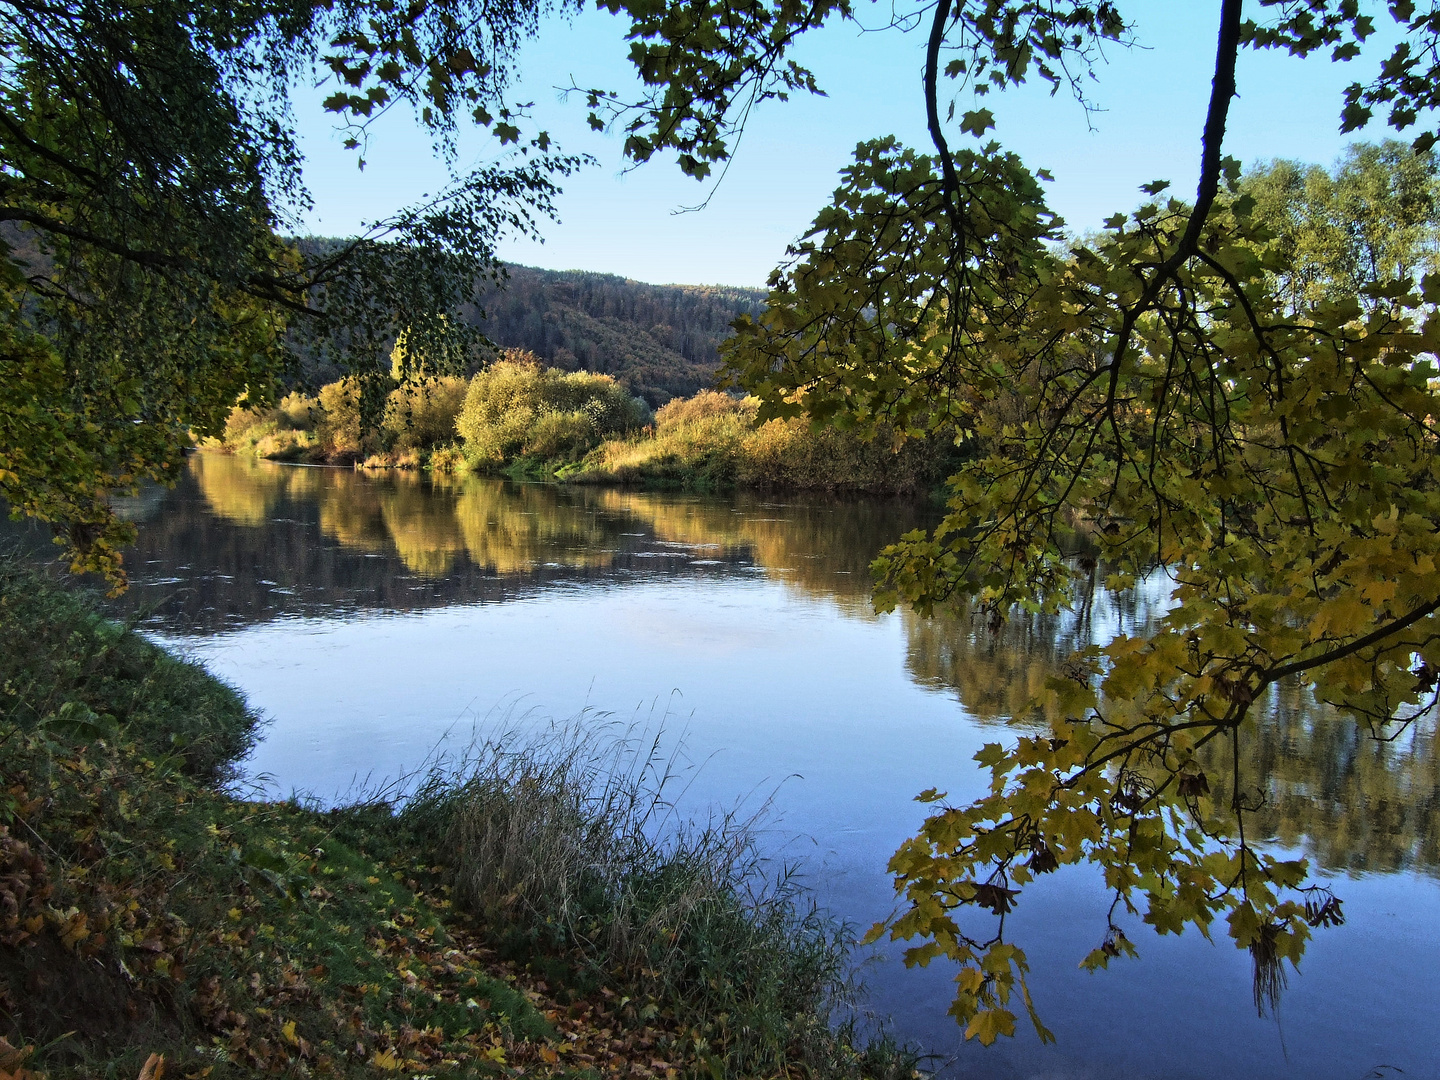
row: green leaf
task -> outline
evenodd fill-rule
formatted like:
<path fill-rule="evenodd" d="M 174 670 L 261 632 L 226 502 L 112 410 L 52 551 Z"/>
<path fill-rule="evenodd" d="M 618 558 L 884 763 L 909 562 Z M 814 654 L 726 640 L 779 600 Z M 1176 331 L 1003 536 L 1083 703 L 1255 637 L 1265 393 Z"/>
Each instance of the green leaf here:
<path fill-rule="evenodd" d="M 993 113 L 987 108 L 963 113 L 960 127 L 963 132 L 969 133 L 977 137 L 983 137 L 984 133 L 995 126 Z"/>

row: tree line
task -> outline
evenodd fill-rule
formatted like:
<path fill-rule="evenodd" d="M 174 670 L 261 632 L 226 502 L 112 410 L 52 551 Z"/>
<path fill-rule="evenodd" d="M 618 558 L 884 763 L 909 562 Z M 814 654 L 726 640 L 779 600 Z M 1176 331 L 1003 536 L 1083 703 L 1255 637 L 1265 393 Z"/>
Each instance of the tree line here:
<path fill-rule="evenodd" d="M 557 272 L 510 266 L 504 283 L 483 293 L 471 317 L 485 316 L 475 324 L 498 345 L 530 351 L 548 364 L 567 371 L 584 370 L 612 375 L 631 392 L 656 407 L 675 397 L 688 397 L 712 385 L 719 366 L 718 345 L 730 334 L 730 325 L 740 314 L 755 316 L 763 309 L 764 291 L 715 286 L 650 285 L 610 275 L 579 271 Z"/>

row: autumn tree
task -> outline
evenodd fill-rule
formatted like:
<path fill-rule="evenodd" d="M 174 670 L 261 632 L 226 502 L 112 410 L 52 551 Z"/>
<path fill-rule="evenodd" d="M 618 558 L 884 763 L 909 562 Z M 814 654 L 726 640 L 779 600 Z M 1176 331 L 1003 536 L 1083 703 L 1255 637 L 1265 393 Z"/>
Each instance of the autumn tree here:
<path fill-rule="evenodd" d="M 1314 930 L 1341 921 L 1340 899 L 1310 879 L 1308 863 L 1256 844 L 1261 792 L 1240 768 L 1256 743 L 1259 712 L 1298 686 L 1380 739 L 1433 716 L 1440 659 L 1440 395 L 1436 392 L 1440 278 L 1431 272 L 1435 130 L 1425 124 L 1440 97 L 1440 6 L 1390 0 L 1383 15 L 1401 36 L 1372 81 L 1352 84 L 1339 106 L 1343 130 L 1360 129 L 1378 109 L 1395 130 L 1420 129 L 1411 145 L 1354 150 L 1334 176 L 1274 164 L 1247 181 L 1223 147 L 1241 49 L 1264 49 L 1347 62 L 1364 55 L 1375 21 L 1349 0 L 1219 0 L 1209 109 L 1197 137 L 1200 183 L 1187 198 L 1148 184 L 1144 204 L 1078 241 L 1047 210 L 1038 178 L 996 142 L 959 145 L 961 131 L 984 137 L 994 119 L 983 107 L 948 109 L 942 85 L 979 96 L 1037 78 L 1083 97 L 1102 44 L 1132 41 L 1123 3 L 1064 0 L 937 0 L 896 16 L 929 35 L 921 87 L 933 146 L 925 153 L 887 138 L 861 145 L 834 198 L 773 278 L 766 313 L 740 322 L 726 355 L 732 379 L 763 399 L 762 417 L 797 415 L 872 431 L 884 424 L 913 438 L 943 432 L 967 446 L 940 526 L 905 536 L 876 561 L 879 605 L 933 606 L 960 596 L 997 626 L 1017 612 L 1053 612 L 1076 600 L 1076 584 L 1097 564 L 1112 590 L 1161 574 L 1171 606 L 1152 628 L 1075 650 L 1030 709 L 1044 731 L 985 746 L 976 759 L 991 777 L 987 795 L 966 805 L 927 791 L 930 817 L 889 863 L 902 906 L 872 933 L 910 941 L 907 963 L 956 962 L 954 1017 L 984 1043 L 1014 1031 L 1020 1004 L 1047 1038 L 1026 986 L 1027 955 L 1004 926 L 1029 881 L 1069 864 L 1091 864 L 1114 893 L 1112 911 L 1084 962 L 1093 969 L 1137 950 L 1122 924 L 1128 913 L 1162 933 L 1221 931 L 1254 958 L 1256 1006 L 1271 1005 Z M 813 76 L 788 56 L 795 39 L 829 20 L 856 17 L 849 0 L 651 4 L 609 0 L 631 19 L 632 53 L 648 93 L 633 102 L 597 89 L 589 97 L 597 121 L 622 125 L 633 159 L 674 151 L 684 172 L 702 178 L 726 158 L 755 103 L 815 88 Z"/>
<path fill-rule="evenodd" d="M 144 479 L 171 479 L 191 434 L 218 435 L 231 405 L 269 402 L 298 352 L 339 356 L 368 392 L 374 413 L 383 408 L 391 345 L 402 328 L 418 351 L 442 364 L 467 350 L 466 325 L 447 315 L 473 299 L 477 279 L 495 276 L 494 243 L 505 230 L 526 230 L 549 211 L 556 180 L 577 162 L 554 154 L 543 131 L 521 136 L 522 117 L 505 102 L 516 50 L 538 27 L 541 0 L 495 6 L 460 0 L 260 0 L 231 4 L 192 0 L 53 3 L 15 0 L 0 5 L 0 492 L 13 511 L 52 523 L 79 569 L 98 569 L 121 581 L 120 548 L 129 531 L 109 510 L 108 494 Z M 301 79 L 331 83 L 325 104 L 363 162 L 371 119 L 394 107 L 411 108 L 450 167 L 450 183 L 420 206 L 402 207 L 349 241 L 288 240 L 308 205 L 293 128 L 291 89 Z M 488 127 L 507 152 L 469 171 L 456 166 L 456 134 L 464 125 Z"/>

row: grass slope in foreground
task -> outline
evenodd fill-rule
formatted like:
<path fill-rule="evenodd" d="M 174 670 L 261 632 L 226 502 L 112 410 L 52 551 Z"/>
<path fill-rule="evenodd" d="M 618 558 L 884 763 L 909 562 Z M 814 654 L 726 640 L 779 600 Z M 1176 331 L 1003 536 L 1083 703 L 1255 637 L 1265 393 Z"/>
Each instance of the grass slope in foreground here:
<path fill-rule="evenodd" d="M 658 796 L 647 784 L 646 758 L 628 772 L 579 736 L 528 749 L 486 746 L 458 774 L 431 777 L 402 808 L 380 802 L 324 811 L 289 802 L 249 802 L 224 788 L 255 736 L 255 721 L 236 692 L 98 614 L 89 599 L 3 556 L 0 568 L 0 1076 L 136 1076 L 163 1053 L 167 1076 L 332 1075 L 523 1076 L 911 1076 L 916 1061 L 882 1040 L 861 1046 L 850 1025 L 832 1023 L 851 991 L 843 936 L 784 881 L 763 885 L 746 831 L 728 821 L 653 838 Z"/>

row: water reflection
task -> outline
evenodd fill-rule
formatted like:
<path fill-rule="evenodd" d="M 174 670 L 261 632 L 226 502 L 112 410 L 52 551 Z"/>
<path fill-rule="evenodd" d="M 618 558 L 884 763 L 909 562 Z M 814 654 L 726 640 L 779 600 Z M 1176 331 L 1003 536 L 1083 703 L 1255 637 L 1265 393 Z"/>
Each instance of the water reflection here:
<path fill-rule="evenodd" d="M 638 575 L 710 575 L 755 570 L 860 617 L 870 615 L 868 563 L 879 549 L 901 531 L 929 523 L 933 509 L 910 501 L 857 501 L 815 497 L 776 499 L 752 495 L 722 501 L 595 488 L 510 483 L 490 478 L 436 478 L 405 472 L 368 475 L 344 469 L 286 466 L 217 454 L 197 454 L 174 492 L 149 492 L 123 507 L 127 515 L 147 522 L 127 562 L 133 574 L 132 602 L 156 603 L 159 625 L 181 633 L 205 632 L 289 614 L 316 614 L 355 607 L 402 610 L 513 598 L 554 582 L 624 581 Z"/>
<path fill-rule="evenodd" d="M 130 561 L 136 585 L 123 603 L 155 609 L 151 624 L 167 632 L 204 633 L 291 615 L 374 609 L 409 610 L 515 599 L 555 586 L 758 573 L 835 607 L 847 618 L 871 618 L 868 565 L 879 548 L 905 530 L 927 524 L 933 510 L 915 503 L 750 496 L 719 500 L 610 489 L 520 485 L 487 478 L 434 479 L 403 472 L 371 476 L 347 470 L 282 466 L 204 453 L 190 458 L 188 476 L 174 492 L 148 491 L 123 508 L 146 523 Z M 1240 780 L 1252 797 L 1267 777 L 1255 825 L 1280 844 L 1304 848 L 1327 871 L 1354 872 L 1440 869 L 1440 769 L 1433 718 L 1390 743 L 1377 740 L 1294 685 L 1275 687 Z M 912 682 L 952 696 L 977 723 L 1032 727 L 1050 719 L 1025 709 L 1074 649 L 1124 628 L 1139 630 L 1163 612 L 1168 591 L 1161 579 L 1120 599 L 1098 590 L 1074 612 L 1018 618 L 989 627 L 962 605 L 949 605 L 926 619 L 901 611 L 906 672 Z M 1223 790 L 1234 782 L 1218 757 L 1208 771 Z"/>
<path fill-rule="evenodd" d="M 1260 806 L 1247 822 L 1257 835 L 1287 847 L 1304 849 L 1320 869 L 1340 873 L 1419 871 L 1440 874 L 1440 759 L 1436 753 L 1436 717 L 1427 717 L 1394 739 L 1376 739 L 1363 726 L 1316 701 L 1296 680 L 1274 686 L 1267 701 L 1257 703 L 1261 719 L 1241 765 L 1240 784 L 1248 802 Z M 1138 633 L 1163 613 L 1164 581 L 1119 599 L 1098 590 L 1074 612 L 1016 618 L 991 627 L 958 603 L 940 609 L 929 619 L 905 611 L 906 668 L 918 682 L 952 691 L 972 720 L 1024 729 L 1046 728 L 1053 717 L 1027 709 L 1076 649 L 1107 637 L 1120 626 Z M 1228 803 L 1235 785 L 1228 749 L 1214 743 L 1204 757 L 1221 805 Z"/>
<path fill-rule="evenodd" d="M 1276 688 L 1250 753 L 1241 764 L 1240 782 L 1246 795 L 1263 791 L 1264 804 L 1252 818 L 1263 834 L 1287 846 L 1300 847 L 1323 869 L 1348 873 L 1417 870 L 1433 875 L 1440 873 L 1440 760 L 1436 753 L 1436 723 L 1433 717 L 1419 722 L 1393 740 L 1374 739 L 1365 728 L 1328 707 L 1317 705 L 1309 693 L 1293 682 Z M 1228 798 L 1233 785 L 1226 769 L 1210 768 L 1223 798 Z"/>

